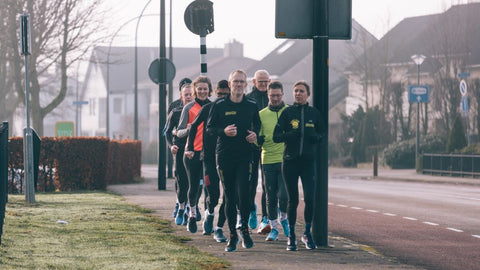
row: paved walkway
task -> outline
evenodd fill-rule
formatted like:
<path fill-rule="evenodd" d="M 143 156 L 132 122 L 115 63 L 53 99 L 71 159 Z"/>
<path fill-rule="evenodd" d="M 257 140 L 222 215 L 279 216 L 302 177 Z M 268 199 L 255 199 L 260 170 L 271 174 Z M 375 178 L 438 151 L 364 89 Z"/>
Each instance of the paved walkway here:
<path fill-rule="evenodd" d="M 155 210 L 154 214 L 166 220 L 170 220 L 177 234 L 190 237 L 192 241 L 188 243 L 199 249 L 229 261 L 232 269 L 286 269 L 290 270 L 299 269 L 328 269 L 333 270 L 340 269 L 344 270 L 353 269 L 420 269 L 415 267 L 401 264 L 393 258 L 386 258 L 368 247 L 334 235 L 329 235 L 329 248 L 320 248 L 314 251 L 306 250 L 300 241 L 298 252 L 286 252 L 286 237 L 281 234 L 278 242 L 264 242 L 265 236 L 254 233 L 252 235 L 255 245 L 252 249 L 246 250 L 239 244 L 236 252 L 228 253 L 224 251 L 225 243 L 216 243 L 211 236 L 202 236 L 201 222 L 198 222 L 199 232 L 192 234 L 186 231 L 186 226 L 176 226 L 173 221 L 172 214 L 175 198 L 173 187 L 174 180 L 167 179 L 167 189 L 163 191 L 157 190 L 157 166 L 145 165 L 142 168 L 142 177 L 146 180 L 139 184 L 115 185 L 109 186 L 108 189 L 124 196 L 128 202 L 139 205 L 145 208 Z M 480 185 L 480 179 L 419 175 L 413 170 L 399 170 L 379 169 L 377 179 L 396 181 L 416 181 L 476 185 Z M 342 177 L 369 179 L 373 179 L 372 170 L 367 169 L 330 168 L 329 173 L 329 178 Z M 297 226 L 297 235 L 301 235 L 301 226 Z M 228 231 L 226 224 L 223 231 Z M 299 222 L 303 222 L 303 218 L 299 218 Z"/>

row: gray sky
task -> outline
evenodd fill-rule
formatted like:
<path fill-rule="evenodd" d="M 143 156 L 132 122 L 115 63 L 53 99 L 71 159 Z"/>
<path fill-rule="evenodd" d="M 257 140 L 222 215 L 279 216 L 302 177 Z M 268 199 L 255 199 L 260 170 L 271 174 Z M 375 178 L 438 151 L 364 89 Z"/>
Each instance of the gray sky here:
<path fill-rule="evenodd" d="M 214 13 L 215 31 L 207 36 L 207 48 L 222 48 L 224 44 L 234 39 L 244 44 L 244 56 L 256 59 L 261 59 L 283 41 L 274 37 L 275 23 L 275 0 L 211 0 L 214 4 Z M 431 14 L 440 13 L 446 10 L 453 4 L 472 2 L 472 0 L 352 0 L 352 8 L 353 18 L 378 38 L 382 37 L 386 32 L 400 22 L 403 18 Z M 193 0 L 173 0 L 173 36 L 172 40 L 175 47 L 199 47 L 200 39 L 186 28 L 183 17 L 185 9 Z M 129 20 L 139 16 L 148 0 L 106 0 L 109 8 L 112 29 L 113 33 L 123 24 Z M 159 40 L 159 16 L 144 16 L 139 26 L 138 41 L 138 46 L 158 46 Z M 114 40 L 112 45 L 127 46 L 134 46 L 136 20 L 124 25 Z M 146 9 L 144 14 L 159 14 L 160 0 L 152 0 Z M 170 0 L 165 0 L 167 13 L 168 13 Z M 169 19 L 167 16 L 167 46 L 168 40 Z"/>

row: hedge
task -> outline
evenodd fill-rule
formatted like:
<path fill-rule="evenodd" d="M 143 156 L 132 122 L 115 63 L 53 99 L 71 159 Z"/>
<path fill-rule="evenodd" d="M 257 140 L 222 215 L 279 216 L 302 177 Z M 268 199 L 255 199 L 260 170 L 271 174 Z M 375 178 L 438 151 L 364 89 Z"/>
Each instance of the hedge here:
<path fill-rule="evenodd" d="M 42 137 L 41 142 L 39 162 L 38 180 L 35 186 L 37 191 L 62 191 L 85 190 L 105 190 L 107 184 L 126 183 L 132 182 L 140 176 L 141 158 L 141 141 L 125 140 L 110 140 L 105 137 Z M 23 152 L 23 137 L 12 137 L 9 141 L 9 172 L 8 189 L 10 193 L 22 193 L 24 177 Z"/>

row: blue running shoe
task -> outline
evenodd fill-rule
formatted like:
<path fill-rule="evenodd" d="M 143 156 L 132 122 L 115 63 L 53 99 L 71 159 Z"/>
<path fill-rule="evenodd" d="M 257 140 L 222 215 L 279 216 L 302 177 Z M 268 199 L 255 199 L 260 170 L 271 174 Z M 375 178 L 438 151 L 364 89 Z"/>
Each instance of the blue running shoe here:
<path fill-rule="evenodd" d="M 254 210 L 250 212 L 249 221 L 249 226 L 251 229 L 255 229 L 256 228 L 258 224 L 257 215 L 257 204 L 255 204 L 255 208 Z"/>
<path fill-rule="evenodd" d="M 288 237 L 290 233 L 289 224 L 288 226 L 288 221 L 286 218 L 285 220 L 281 220 L 281 222 L 280 222 L 282 226 L 283 230 L 285 236 Z"/>
<path fill-rule="evenodd" d="M 185 209 L 179 209 L 177 214 L 175 218 L 175 224 L 178 225 L 182 225 L 184 221 L 184 213 Z"/>
<path fill-rule="evenodd" d="M 228 239 L 224 236 L 223 231 L 223 230 L 219 228 L 220 229 L 215 230 L 213 239 L 220 243 L 221 242 L 226 242 L 227 240 Z"/>
<path fill-rule="evenodd" d="M 237 245 L 239 241 L 238 236 L 237 234 L 230 234 L 230 238 L 225 249 L 226 252 L 231 252 L 236 251 L 236 245 Z"/>
<path fill-rule="evenodd" d="M 210 235 L 213 231 L 213 226 L 214 216 L 212 213 L 211 216 L 208 212 L 208 210 L 206 210 L 205 213 L 205 218 L 203 224 L 203 235 Z"/>
<path fill-rule="evenodd" d="M 177 202 L 176 201 L 173 213 L 173 218 L 176 218 L 179 208 L 179 203 Z"/>
<path fill-rule="evenodd" d="M 278 240 L 278 230 L 274 228 L 272 228 L 270 232 L 266 238 L 265 241 L 274 241 Z"/>

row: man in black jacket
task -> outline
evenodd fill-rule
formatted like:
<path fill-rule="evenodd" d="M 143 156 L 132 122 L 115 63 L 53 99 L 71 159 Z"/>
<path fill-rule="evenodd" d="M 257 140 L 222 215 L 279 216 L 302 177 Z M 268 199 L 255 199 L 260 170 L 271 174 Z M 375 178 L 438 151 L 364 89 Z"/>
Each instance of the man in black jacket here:
<path fill-rule="evenodd" d="M 269 99 L 267 93 L 267 87 L 271 80 L 268 71 L 264 70 L 257 70 L 252 81 L 254 85 L 251 92 L 246 95 L 249 98 L 255 101 L 257 106 L 258 112 L 268 106 Z M 261 148 L 252 144 L 253 148 L 251 182 L 249 194 L 251 202 L 251 206 L 249 220 L 249 225 L 251 229 L 255 229 L 257 226 L 257 208 L 255 202 L 255 200 L 258 182 L 258 175 L 261 152 Z M 257 233 L 265 234 L 269 233 L 271 229 L 268 222 L 266 204 L 266 196 L 263 175 L 262 173 L 262 194 L 261 198 L 262 220 Z"/>
<path fill-rule="evenodd" d="M 237 203 L 240 211 L 242 223 L 241 232 L 243 240 L 242 246 L 245 248 L 250 248 L 254 245 L 250 235 L 247 223 L 249 212 L 251 205 L 248 195 L 250 185 L 249 180 L 251 153 L 252 149 L 251 144 L 255 143 L 260 127 L 260 120 L 257 108 L 253 101 L 245 97 L 244 90 L 247 85 L 247 78 L 246 73 L 242 70 L 236 70 L 229 75 L 229 85 L 232 93 L 226 98 L 217 102 L 212 109 L 207 124 L 207 132 L 218 136 L 216 151 L 218 173 L 224 189 L 226 202 L 226 214 L 230 232 L 230 238 L 227 247 L 224 249 L 228 252 L 235 251 L 239 239 L 236 231 Z"/>
<path fill-rule="evenodd" d="M 285 109 L 279 118 L 273 134 L 273 141 L 277 143 L 284 141 L 285 145 L 282 166 L 282 171 L 288 197 L 287 213 L 290 232 L 287 244 L 287 250 L 293 251 L 297 249 L 295 230 L 295 226 L 297 214 L 297 209 L 299 201 L 298 178 L 301 178 L 304 194 L 305 209 L 304 213 L 305 225 L 305 230 L 301 239 L 305 244 L 307 249 L 315 249 L 316 247 L 311 234 L 311 225 L 313 218 L 314 195 L 315 185 L 315 154 L 316 144 L 320 141 L 323 128 L 319 111 L 315 108 L 308 106 L 307 100 L 310 95 L 310 86 L 304 81 L 297 81 L 294 85 L 294 97 L 295 101 L 294 105 Z"/>

